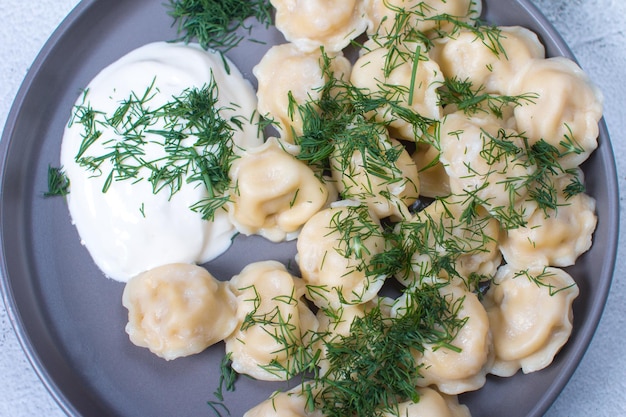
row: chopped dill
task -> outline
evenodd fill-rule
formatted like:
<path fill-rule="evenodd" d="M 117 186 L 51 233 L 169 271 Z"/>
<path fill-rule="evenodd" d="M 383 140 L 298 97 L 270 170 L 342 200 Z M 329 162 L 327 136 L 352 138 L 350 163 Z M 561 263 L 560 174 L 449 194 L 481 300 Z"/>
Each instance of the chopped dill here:
<path fill-rule="evenodd" d="M 267 26 L 271 23 L 271 16 L 272 6 L 268 0 L 170 0 L 168 14 L 174 18 L 180 38 L 176 41 L 192 42 L 195 38 L 204 49 L 213 48 L 224 53 L 238 45 L 244 37 L 235 32 L 239 29 L 251 30 L 251 26 L 246 24 L 246 19 L 253 17 L 263 24 Z"/>
<path fill-rule="evenodd" d="M 569 183 L 564 187 L 563 192 L 565 199 L 568 200 L 573 197 L 586 191 L 586 188 L 584 184 L 581 180 L 577 175 L 572 175 Z"/>
<path fill-rule="evenodd" d="M 564 169 L 561 164 L 561 158 L 575 151 L 570 149 L 561 150 L 543 139 L 530 144 L 528 138 L 520 134 L 500 128 L 496 134 L 492 134 L 483 129 L 481 133 L 483 143 L 480 157 L 490 168 L 487 172 L 481 173 L 472 168 L 471 162 L 464 163 L 468 171 L 468 177 L 474 176 L 481 177 L 481 185 L 472 190 L 466 189 L 463 194 L 465 209 L 461 218 L 469 220 L 475 217 L 476 209 L 481 205 L 488 209 L 491 215 L 498 220 L 504 229 L 512 229 L 526 226 L 528 213 L 525 204 L 518 204 L 520 199 L 536 203 L 538 208 L 543 211 L 548 218 L 562 203 L 558 198 L 562 194 L 566 200 L 584 191 L 584 185 L 574 172 Z M 508 195 L 508 204 L 496 206 L 480 197 L 480 193 L 490 185 L 490 178 L 493 174 L 498 176 L 497 184 L 503 185 Z M 522 176 L 512 176 L 508 170 L 511 165 L 523 168 L 528 173 Z M 573 174 L 570 183 L 559 189 L 559 179 L 565 174 Z M 461 136 L 464 132 L 454 132 Z"/>
<path fill-rule="evenodd" d="M 490 112 L 501 119 L 503 118 L 503 111 L 505 107 L 510 106 L 514 107 L 526 104 L 531 104 L 538 97 L 535 93 L 530 93 L 514 96 L 501 95 L 484 93 L 484 86 L 475 87 L 470 80 L 461 80 L 456 77 L 451 78 L 445 78 L 443 85 L 439 89 L 440 105 L 444 106 L 451 105 L 455 106 L 461 111 L 470 116 L 481 112 L 486 113 Z"/>
<path fill-rule="evenodd" d="M 224 401 L 223 390 L 225 389 L 228 391 L 233 392 L 235 389 L 235 384 L 238 374 L 232 369 L 231 364 L 231 353 L 227 353 L 223 358 L 220 364 L 220 375 L 218 387 L 214 393 L 215 397 L 220 401 Z"/>
<path fill-rule="evenodd" d="M 397 317 L 387 318 L 378 306 L 366 312 L 364 316 L 355 318 L 351 325 L 350 334 L 333 339 L 325 344 L 327 355 L 330 365 L 328 372 L 316 380 L 317 393 L 312 393 L 317 408 L 328 417 L 359 416 L 381 416 L 386 412 L 395 410 L 399 402 L 410 400 L 419 401 L 419 394 L 416 387 L 421 376 L 420 372 L 421 366 L 416 359 L 415 352 L 423 352 L 428 348 L 446 348 L 459 351 L 452 343 L 456 335 L 467 320 L 458 318 L 458 312 L 462 305 L 462 298 L 453 302 L 441 294 L 438 287 L 426 285 L 419 289 L 406 290 L 407 301 Z"/>
<path fill-rule="evenodd" d="M 362 167 L 367 177 L 381 179 L 388 184 L 403 180 L 403 176 L 396 163 L 400 153 L 400 148 L 386 145 L 384 140 L 387 136 L 387 122 L 375 121 L 373 113 L 380 111 L 389 112 L 392 118 L 402 119 L 411 125 L 416 133 L 423 134 L 430 131 L 437 122 L 427 118 L 401 104 L 403 98 L 398 96 L 401 88 L 385 90 L 375 95 L 366 90 L 358 88 L 349 83 L 337 78 L 330 69 L 331 59 L 323 53 L 322 68 L 328 81 L 320 88 L 319 98 L 299 105 L 290 99 L 290 112 L 298 112 L 303 123 L 303 133 L 295 137 L 296 144 L 300 146 L 300 152 L 296 157 L 321 171 L 329 170 L 333 158 L 333 168 L 349 177 L 355 174 L 349 170 L 353 155 L 358 151 L 363 159 Z M 355 197 L 350 194 L 342 197 Z"/>
<path fill-rule="evenodd" d="M 230 411 L 224 402 L 224 397 L 223 393 L 224 389 L 231 392 L 235 392 L 235 385 L 238 375 L 231 366 L 231 352 L 224 355 L 220 364 L 220 375 L 217 389 L 215 390 L 213 394 L 216 400 L 211 400 L 207 401 L 207 405 L 211 408 L 216 416 L 223 417 L 221 411 L 225 412 L 227 415 L 231 415 Z"/>
<path fill-rule="evenodd" d="M 44 194 L 45 197 L 62 196 L 66 196 L 69 192 L 69 187 L 70 183 L 69 179 L 65 174 L 62 167 L 56 167 L 48 166 L 48 190 Z"/>
<path fill-rule="evenodd" d="M 381 253 L 373 256 L 370 267 L 371 274 L 381 274 L 389 276 L 395 276 L 404 281 L 418 284 L 423 277 L 446 276 L 450 279 L 457 277 L 462 279 L 466 284 L 467 288 L 472 291 L 476 290 L 475 281 L 467 278 L 457 271 L 457 263 L 464 257 L 490 251 L 495 238 L 485 230 L 489 227 L 490 217 L 474 215 L 469 221 L 461 217 L 456 220 L 445 206 L 445 200 L 438 200 L 444 210 L 433 215 L 423 211 L 410 220 L 402 220 L 395 225 L 394 229 L 386 232 L 385 236 L 389 244 L 387 249 Z"/>
<path fill-rule="evenodd" d="M 76 106 L 69 125 L 77 123 L 83 126 L 82 141 L 75 159 L 77 163 L 96 176 L 105 176 L 102 192 L 107 192 L 113 182 L 127 180 L 135 182 L 144 180 L 150 182 L 154 194 L 166 190 L 172 197 L 186 183 L 196 183 L 206 188 L 207 198 L 194 204 L 189 208 L 200 213 L 203 219 L 212 219 L 214 215 L 229 199 L 225 195 L 230 183 L 228 172 L 235 157 L 232 133 L 241 126 L 241 121 L 234 117 L 227 120 L 222 117 L 222 111 L 227 108 L 218 106 L 218 88 L 212 77 L 211 82 L 201 88 L 187 89 L 160 107 L 152 108 L 151 103 L 158 91 L 155 85 L 156 80 L 141 94 L 133 93 L 109 116 L 91 108 L 84 93 L 83 103 Z M 157 145 L 164 152 L 152 159 L 146 157 L 146 149 Z M 92 146 L 99 142 L 101 150 L 91 154 Z M 102 133 L 108 129 L 115 133 L 111 138 Z M 152 135 L 149 141 L 146 135 Z"/>
<path fill-rule="evenodd" d="M 546 280 L 556 274 L 548 270 L 547 265 L 542 271 L 536 274 L 531 273 L 529 269 L 519 271 L 514 274 L 513 279 L 520 277 L 525 277 L 531 282 L 541 288 L 542 287 L 548 289 L 550 296 L 553 296 L 560 292 L 568 289 L 576 285 L 575 282 L 569 285 L 564 287 L 556 287 L 551 283 Z"/>
<path fill-rule="evenodd" d="M 330 233 L 337 232 L 339 235 L 337 245 L 335 249 L 340 255 L 346 258 L 353 258 L 360 262 L 356 269 L 360 270 L 364 270 L 367 265 L 367 262 L 372 255 L 365 244 L 366 240 L 376 237 L 382 237 L 383 233 L 381 227 L 371 217 L 367 206 L 363 205 L 346 207 L 346 211 L 339 211 L 331 218 L 329 227 L 331 231 Z"/>
<path fill-rule="evenodd" d="M 243 301 L 247 303 L 252 303 L 252 307 L 243 320 L 239 330 L 245 331 L 254 326 L 261 326 L 265 334 L 272 338 L 277 348 L 271 354 L 275 356 L 266 364 L 258 365 L 265 371 L 284 379 L 289 379 L 304 372 L 313 371 L 317 362 L 317 358 L 311 348 L 310 341 L 313 332 L 309 328 L 302 332 L 299 326 L 294 324 L 295 319 L 289 311 L 297 308 L 298 303 L 305 302 L 295 297 L 295 286 L 290 294 L 276 296 L 269 300 L 262 300 L 261 295 L 253 284 L 252 286 L 240 289 L 240 291 L 249 291 L 254 295 Z M 270 303 L 270 308 L 261 304 Z M 286 307 L 288 312 L 284 312 Z"/>

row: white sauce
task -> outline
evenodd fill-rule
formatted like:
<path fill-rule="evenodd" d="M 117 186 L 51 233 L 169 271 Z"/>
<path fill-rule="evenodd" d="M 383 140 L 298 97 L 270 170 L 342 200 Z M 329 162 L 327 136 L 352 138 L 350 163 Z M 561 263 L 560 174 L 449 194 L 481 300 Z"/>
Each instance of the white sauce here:
<path fill-rule="evenodd" d="M 101 192 L 111 164 L 107 161 L 103 167 L 103 175 L 95 177 L 75 161 L 82 140 L 83 126 L 74 122 L 65 132 L 61 152 L 61 163 L 70 181 L 71 187 L 68 202 L 70 213 L 84 244 L 100 269 L 109 277 L 123 282 L 148 269 L 170 263 L 204 263 L 216 257 L 228 249 L 235 231 L 224 210 L 219 210 L 212 222 L 203 220 L 200 213 L 192 211 L 190 207 L 207 196 L 205 188 L 197 183 L 183 184 L 182 189 L 173 195 L 167 189 L 154 194 L 148 181 L 114 181 L 106 193 Z M 226 120 L 239 115 L 242 121 L 250 119 L 257 107 L 253 88 L 230 61 L 230 74 L 226 73 L 222 59 L 219 55 L 202 50 L 198 46 L 157 42 L 138 48 L 103 70 L 89 84 L 85 101 L 95 110 L 106 112 L 109 116 L 133 93 L 141 96 L 155 80 L 156 96 L 149 101 L 150 108 L 158 108 L 192 87 L 200 88 L 210 83 L 212 73 L 218 87 L 219 108 L 238 106 L 236 110 L 221 111 L 221 117 Z M 241 131 L 235 127 L 233 141 L 243 149 L 262 144 L 256 124 L 245 122 Z M 150 160 L 164 153 L 161 146 L 146 147 L 146 159 Z M 108 152 L 99 141 L 89 148 L 89 155 L 101 155 Z M 103 133 L 109 138 L 120 138 L 108 127 Z M 163 139 L 147 132 L 146 141 Z M 160 122 L 151 128 L 157 129 L 163 126 Z M 76 104 L 84 102 L 82 96 Z"/>

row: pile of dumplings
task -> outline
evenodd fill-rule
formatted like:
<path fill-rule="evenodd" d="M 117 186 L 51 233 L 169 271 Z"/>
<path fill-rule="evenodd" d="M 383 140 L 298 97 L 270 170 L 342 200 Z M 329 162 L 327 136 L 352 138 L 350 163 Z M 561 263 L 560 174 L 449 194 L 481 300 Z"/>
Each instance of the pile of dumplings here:
<path fill-rule="evenodd" d="M 258 147 L 248 149 L 232 164 L 229 217 L 241 234 L 262 236 L 273 242 L 297 239 L 298 275 L 272 260 L 250 264 L 228 282 L 220 282 L 199 265 L 171 264 L 144 273 L 128 281 L 122 300 L 129 313 L 127 331 L 132 342 L 168 360 L 199 352 L 223 340 L 234 370 L 260 380 L 283 381 L 303 371 L 300 355 L 319 353 L 319 373 L 327 371 L 324 342 L 350 334 L 350 322 L 378 305 L 391 320 L 402 315 L 408 299 L 383 297 L 379 291 L 393 280 L 408 292 L 434 285 L 464 323 L 452 342 L 456 349 L 432 346 L 415 353 L 422 377 L 415 389 L 420 401 L 402 400 L 391 415 L 470 416 L 469 408 L 459 403 L 456 395 L 482 388 L 489 373 L 503 377 L 538 371 L 548 366 L 572 333 L 572 303 L 580 290 L 565 269 L 590 248 L 596 220 L 594 199 L 584 192 L 581 165 L 597 147 L 598 123 L 602 113 L 602 96 L 575 63 L 562 57 L 548 58 L 536 35 L 525 28 L 481 26 L 476 22 L 481 13 L 480 0 L 270 0 L 276 11 L 275 24 L 288 42 L 272 47 L 253 70 L 258 82 L 258 111 L 276 128 L 276 135 Z M 310 116 L 322 116 L 327 97 L 346 97 L 346 88 L 379 101 L 379 107 L 363 109 L 340 132 L 358 144 L 348 152 L 338 139 L 328 138 L 327 165 L 313 164 L 301 157 L 304 138 L 311 134 Z M 275 395 L 248 412 L 246 416 L 322 416 L 321 411 L 308 408 L 304 385 Z M 410 260 L 390 273 L 371 274 L 369 264 L 392 248 L 401 248 Z M 470 107 L 466 101 L 451 102 L 455 85 L 464 86 L 483 100 Z M 370 126 L 368 147 L 358 146 L 361 122 Z M 356 46 L 359 55 L 352 63 L 343 53 Z M 375 164 L 374 156 L 385 156 L 386 164 Z"/>

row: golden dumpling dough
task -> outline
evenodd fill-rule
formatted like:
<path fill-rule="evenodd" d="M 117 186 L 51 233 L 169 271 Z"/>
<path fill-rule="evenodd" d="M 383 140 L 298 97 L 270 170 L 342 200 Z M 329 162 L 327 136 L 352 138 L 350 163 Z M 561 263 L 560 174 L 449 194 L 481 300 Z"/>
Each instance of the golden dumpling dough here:
<path fill-rule="evenodd" d="M 303 228 L 297 242 L 297 261 L 304 281 L 307 287 L 306 296 L 320 308 L 338 308 L 344 304 L 362 304 L 374 298 L 384 283 L 385 276 L 372 276 L 367 273 L 367 269 L 373 256 L 385 250 L 385 241 L 379 221 L 372 217 L 367 207 L 346 201 L 319 212 L 308 221 Z"/>
<path fill-rule="evenodd" d="M 263 146 L 250 149 L 234 162 L 230 171 L 230 177 L 235 189 L 231 194 L 228 209 L 230 218 L 238 231 L 247 235 L 258 234 L 274 242 L 294 239 L 304 223 L 325 205 L 329 197 L 328 188 L 307 165 L 286 151 L 287 144 L 282 144 L 275 138 L 270 138 Z"/>
<path fill-rule="evenodd" d="M 408 18 L 403 27 L 403 33 L 414 29 L 427 34 L 435 30 L 450 32 L 455 24 L 445 19 L 440 19 L 436 17 L 445 14 L 463 22 L 470 22 L 480 16 L 482 9 L 482 2 L 474 0 L 365 0 L 367 5 L 367 13 L 370 20 L 370 25 L 367 30 L 368 34 L 383 37 L 396 34 L 398 27 L 396 20 L 396 13 L 399 12 L 403 19 L 408 13 Z"/>
<path fill-rule="evenodd" d="M 576 63 L 564 57 L 532 60 L 511 85 L 508 94 L 513 95 L 532 93 L 537 95 L 533 102 L 515 108 L 514 114 L 518 132 L 524 132 L 531 145 L 542 139 L 559 149 L 564 155 L 558 160 L 563 169 L 577 168 L 596 149 L 599 130 L 598 122 L 602 116 L 603 96 L 598 88 L 592 84 L 588 77 Z"/>
<path fill-rule="evenodd" d="M 544 58 L 545 50 L 535 33 L 525 28 L 517 26 L 507 27 L 502 26 L 497 28 L 499 32 L 497 39 L 499 43 L 498 48 L 494 49 L 494 45 L 485 42 L 477 36 L 475 32 L 464 28 L 449 38 L 445 38 L 437 44 L 433 52 L 434 57 L 446 78 L 455 78 L 460 81 L 470 81 L 474 90 L 480 90 L 484 93 L 505 94 L 514 78 L 532 59 Z M 490 28 L 482 30 L 494 30 Z"/>
<path fill-rule="evenodd" d="M 350 42 L 364 32 L 368 24 L 366 18 L 363 0 L 269 0 L 276 10 L 275 25 L 288 41 L 291 42 L 303 51 L 310 51 L 322 47 L 329 52 L 338 52 L 348 46 Z"/>
<path fill-rule="evenodd" d="M 485 309 L 475 294 L 455 285 L 443 286 L 439 291 L 445 297 L 450 309 L 459 307 L 456 313 L 458 320 L 467 320 L 450 343 L 461 350 L 457 351 L 445 347 L 433 346 L 427 346 L 419 361 L 423 366 L 419 369 L 424 378 L 419 380 L 419 386 L 435 385 L 441 392 L 452 395 L 480 389 L 486 382 L 486 375 L 493 362 L 493 353 L 491 347 L 491 335 L 488 318 Z"/>
<path fill-rule="evenodd" d="M 521 368 L 524 374 L 540 370 L 550 365 L 555 355 L 568 340 L 572 329 L 572 303 L 579 293 L 579 289 L 571 276 L 561 269 L 549 267 L 532 267 L 523 271 L 505 264 L 499 270 L 487 295 L 486 306 L 492 332 L 496 359 L 490 373 L 500 376 L 511 376 Z"/>
<path fill-rule="evenodd" d="M 408 207 L 419 198 L 419 179 L 416 165 L 402 144 L 395 140 L 389 138 L 385 134 L 378 136 L 378 152 L 394 156 L 383 162 L 375 159 L 369 152 L 354 151 L 349 161 L 343 161 L 341 157 L 333 158 L 331 162 L 331 172 L 337 188 L 344 198 L 358 201 L 366 204 L 378 218 L 403 218 L 409 216 Z M 335 154 L 340 154 L 339 149 Z"/>
<path fill-rule="evenodd" d="M 317 330 L 317 319 L 302 298 L 305 290 L 302 280 L 291 275 L 283 265 L 275 261 L 264 261 L 250 264 L 243 269 L 240 274 L 233 277 L 230 282 L 230 286 L 237 299 L 236 319 L 238 320 L 236 331 L 226 338 L 226 351 L 232 362 L 232 368 L 240 374 L 245 374 L 260 380 L 272 381 L 285 380 L 300 372 L 294 357 L 296 352 L 309 344 L 312 333 Z"/>
<path fill-rule="evenodd" d="M 235 298 L 226 284 L 215 279 L 210 273 L 200 266 L 189 264 L 168 264 L 145 272 L 129 280 L 123 292 L 122 303 L 128 310 L 128 322 L 126 329 L 131 341 L 137 346 L 146 347 L 155 354 L 167 360 L 198 353 L 229 336 L 234 330 L 237 324 L 235 316 Z"/>
<path fill-rule="evenodd" d="M 356 61 L 351 72 L 350 81 L 356 87 L 365 91 L 373 97 L 387 100 L 403 110 L 397 112 L 389 105 L 381 106 L 373 115 L 376 121 L 387 123 L 392 136 L 409 141 L 416 141 L 424 132 L 412 123 L 399 115 L 406 112 L 417 114 L 426 119 L 439 120 L 442 115 L 442 111 L 437 90 L 444 80 L 438 64 L 429 59 L 424 45 L 417 43 L 411 43 L 389 49 L 370 41 L 364 44 L 365 53 Z"/>
<path fill-rule="evenodd" d="M 420 187 L 420 195 L 425 197 L 434 198 L 446 196 L 450 194 L 450 181 L 445 169 L 439 160 L 439 152 L 435 146 L 423 143 L 418 143 L 416 151 L 411 155 L 417 167 Z"/>
<path fill-rule="evenodd" d="M 526 226 L 504 231 L 500 244 L 500 249 L 507 263 L 522 268 L 530 266 L 540 266 L 545 265 L 563 267 L 574 265 L 577 258 L 591 247 L 592 241 L 592 236 L 597 224 L 597 217 L 595 213 L 595 199 L 584 193 L 577 194 L 567 199 L 560 190 L 557 195 L 557 208 L 544 210 L 537 208 L 529 218 Z M 559 183 L 566 182 L 569 176 L 565 176 Z"/>
<path fill-rule="evenodd" d="M 499 219 L 503 218 L 512 219 L 511 223 L 520 224 L 529 213 L 526 205 L 533 205 L 527 201 L 528 190 L 525 183 L 538 169 L 528 158 L 525 152 L 524 140 L 517 132 L 503 128 L 495 120 L 466 116 L 460 112 L 446 115 L 440 127 L 440 142 L 441 150 L 440 159 L 450 179 L 450 189 L 453 194 L 471 199 L 482 206 Z"/>
<path fill-rule="evenodd" d="M 272 46 L 253 69 L 253 73 L 258 81 L 257 97 L 258 101 L 258 110 L 261 115 L 275 122 L 283 140 L 293 142 L 293 135 L 302 135 L 303 123 L 301 115 L 297 107 L 316 102 L 320 97 L 320 90 L 329 80 L 329 73 L 324 70 L 324 57 L 319 49 L 304 53 L 291 43 Z M 330 60 L 328 71 L 337 79 L 348 79 L 352 64 L 340 53 L 325 52 Z"/>
<path fill-rule="evenodd" d="M 419 388 L 416 390 L 419 395 L 419 402 L 408 401 L 399 403 L 396 412 L 384 412 L 383 417 L 471 417 L 469 409 L 464 405 L 459 404 L 457 396 L 450 396 L 445 394 L 441 394 L 433 389 L 429 388 Z"/>
<path fill-rule="evenodd" d="M 303 392 L 306 384 L 294 388 L 286 392 L 276 392 L 268 399 L 264 401 L 245 413 L 243 417 L 325 417 L 320 410 L 311 410 L 309 396 L 314 394 L 314 388 L 311 388 L 312 392 Z"/>

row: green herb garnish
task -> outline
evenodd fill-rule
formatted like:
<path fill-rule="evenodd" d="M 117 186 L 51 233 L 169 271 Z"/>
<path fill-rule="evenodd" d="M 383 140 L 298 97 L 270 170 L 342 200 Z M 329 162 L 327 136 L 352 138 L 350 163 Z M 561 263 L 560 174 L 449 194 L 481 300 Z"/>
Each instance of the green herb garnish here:
<path fill-rule="evenodd" d="M 244 37 L 236 33 L 238 29 L 244 29 L 250 31 L 251 27 L 246 24 L 246 19 L 253 17 L 266 26 L 271 23 L 271 5 L 268 0 L 170 0 L 170 8 L 169 15 L 173 17 L 178 24 L 177 29 L 180 36 L 179 41 L 189 42 L 196 40 L 205 49 L 212 48 L 225 52 L 237 46 Z"/>
<path fill-rule="evenodd" d="M 419 401 L 419 396 L 416 387 L 421 376 L 420 372 L 421 366 L 414 355 L 428 348 L 446 348 L 458 352 L 458 348 L 452 344 L 455 337 L 467 320 L 457 318 L 464 299 L 453 300 L 440 294 L 438 286 L 433 285 L 407 291 L 407 301 L 397 317 L 387 318 L 378 306 L 365 313 L 365 317 L 358 317 L 352 322 L 349 336 L 340 336 L 326 344 L 327 357 L 330 363 L 329 371 L 314 382 L 320 390 L 314 397 L 317 406 L 327 417 L 362 416 L 382 416 L 384 412 L 395 410 L 399 402 L 410 400 Z"/>
<path fill-rule="evenodd" d="M 439 88 L 440 104 L 444 107 L 448 105 L 454 105 L 461 111 L 470 116 L 479 113 L 491 113 L 501 119 L 503 116 L 503 109 L 508 106 L 519 106 L 525 104 L 531 104 L 538 96 L 533 93 L 524 94 L 517 96 L 500 95 L 485 93 L 483 86 L 474 87 L 470 80 L 462 80 L 455 77 L 445 79 L 443 85 Z"/>
<path fill-rule="evenodd" d="M 76 106 L 70 124 L 78 123 L 83 126 L 82 141 L 75 161 L 96 176 L 105 176 L 102 192 L 107 192 L 113 181 L 129 180 L 135 182 L 144 180 L 150 183 L 154 194 L 166 190 L 171 196 L 180 190 L 184 183 L 196 183 L 205 188 L 209 196 L 189 208 L 202 214 L 203 219 L 212 219 L 216 211 L 229 200 L 225 194 L 230 182 L 228 174 L 231 164 L 236 157 L 232 138 L 234 131 L 242 126 L 242 121 L 235 116 L 227 120 L 222 117 L 222 112 L 228 108 L 218 106 L 218 90 L 214 78 L 205 87 L 188 89 L 162 106 L 153 109 L 151 103 L 158 91 L 154 82 L 140 95 L 134 93 L 118 107 L 111 117 L 94 110 L 86 103 L 87 91 L 82 104 Z M 154 159 L 147 158 L 145 149 L 149 146 L 162 148 L 162 153 Z M 95 142 L 100 144 L 100 151 L 90 153 Z M 108 129 L 116 133 L 111 137 L 104 135 Z M 146 140 L 147 135 L 151 135 L 150 141 Z"/>
<path fill-rule="evenodd" d="M 56 167 L 48 166 L 48 190 L 44 194 L 45 197 L 62 196 L 69 194 L 69 187 L 70 183 L 69 179 L 65 174 L 61 167 Z"/>

